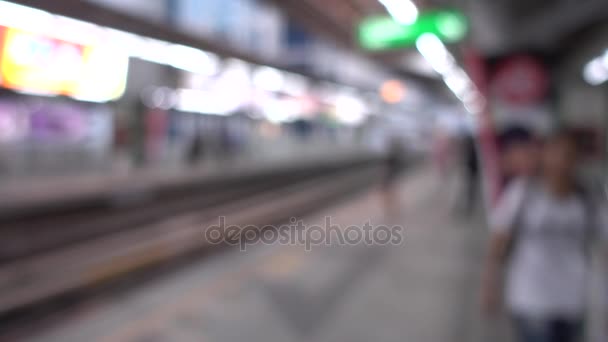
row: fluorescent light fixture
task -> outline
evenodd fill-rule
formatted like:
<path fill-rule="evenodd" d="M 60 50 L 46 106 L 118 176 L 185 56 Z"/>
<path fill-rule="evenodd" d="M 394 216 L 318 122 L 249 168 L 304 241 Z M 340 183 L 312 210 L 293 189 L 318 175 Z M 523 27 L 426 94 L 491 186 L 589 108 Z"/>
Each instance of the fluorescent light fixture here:
<path fill-rule="evenodd" d="M 583 71 L 583 77 L 587 83 L 596 86 L 608 81 L 608 70 L 607 66 L 603 62 L 603 58 L 598 57 L 589 62 L 585 67 Z"/>
<path fill-rule="evenodd" d="M 416 46 L 421 55 L 425 58 L 434 70 L 440 74 L 447 73 L 452 68 L 456 61 L 438 37 L 432 34 L 427 33 L 420 36 L 416 42 Z"/>
<path fill-rule="evenodd" d="M 113 40 L 106 39 L 105 32 L 101 27 L 94 24 L 66 17 L 58 16 L 54 17 L 52 29 L 42 33 L 48 34 L 55 38 L 66 41 L 86 45 L 109 45 L 113 44 Z"/>
<path fill-rule="evenodd" d="M 285 78 L 282 72 L 276 69 L 268 67 L 258 67 L 254 72 L 252 78 L 252 82 L 254 87 L 271 92 L 278 92 L 282 90 L 285 83 Z"/>
<path fill-rule="evenodd" d="M 41 10 L 5 1 L 0 1 L 0 25 L 30 31 L 37 33 L 45 33 L 53 29 L 53 20 L 56 16 Z"/>
<path fill-rule="evenodd" d="M 589 84 L 595 86 L 605 83 L 608 79 L 608 48 L 601 55 L 597 56 L 587 63 L 583 68 L 582 75 L 584 80 Z"/>
<path fill-rule="evenodd" d="M 297 103 L 291 100 L 281 99 L 271 97 L 264 102 L 262 111 L 265 118 L 269 121 L 273 123 L 283 123 L 292 121 L 297 118 L 300 108 Z"/>
<path fill-rule="evenodd" d="M 464 105 L 466 110 L 474 114 L 479 112 L 483 109 L 484 101 L 483 97 L 477 90 L 474 84 L 464 70 L 457 64 L 455 59 L 437 36 L 427 33 L 419 37 L 416 42 L 416 46 L 421 55 L 425 58 L 435 71 L 442 76 L 445 84 Z M 473 94 L 475 101 L 466 100 L 468 95 L 469 99 Z"/>
<path fill-rule="evenodd" d="M 416 6 L 412 1 L 406 0 L 378 0 L 382 3 L 394 20 L 401 24 L 406 25 L 410 25 L 415 23 L 418 17 L 419 12 Z"/>
<path fill-rule="evenodd" d="M 283 87 L 283 91 L 289 95 L 296 97 L 305 95 L 308 87 L 306 78 L 302 76 L 295 74 L 287 74 Z"/>
<path fill-rule="evenodd" d="M 346 95 L 338 95 L 335 101 L 336 115 L 339 120 L 344 123 L 350 125 L 356 125 L 361 123 L 365 119 L 366 115 L 367 108 L 364 102 L 357 98 L 352 96 Z"/>
<path fill-rule="evenodd" d="M 241 102 L 236 99 L 230 94 L 200 90 L 190 89 L 178 89 L 175 94 L 175 106 L 177 110 L 188 112 L 226 116 L 230 114 L 239 108 Z"/>
<path fill-rule="evenodd" d="M 472 82 L 464 71 L 460 68 L 454 68 L 444 75 L 444 81 L 446 84 L 462 102 L 466 94 L 473 86 Z"/>
<path fill-rule="evenodd" d="M 167 53 L 169 57 L 168 64 L 175 68 L 202 75 L 213 76 L 219 71 L 219 61 L 217 57 L 211 54 L 198 49 L 187 46 L 177 44 L 173 44 L 168 47 Z"/>

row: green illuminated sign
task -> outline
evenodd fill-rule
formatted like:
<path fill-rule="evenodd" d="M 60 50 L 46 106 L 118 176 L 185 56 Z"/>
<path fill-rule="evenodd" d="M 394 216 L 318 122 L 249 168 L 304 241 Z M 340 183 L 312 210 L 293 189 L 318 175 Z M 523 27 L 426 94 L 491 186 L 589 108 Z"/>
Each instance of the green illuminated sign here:
<path fill-rule="evenodd" d="M 380 50 L 400 48 L 412 46 L 415 44 L 417 38 L 426 33 L 430 33 L 435 34 L 438 38 L 447 43 L 452 43 L 462 40 L 466 35 L 468 31 L 468 19 L 460 12 L 451 10 L 449 11 L 437 11 L 422 13 L 414 23 L 410 25 L 404 25 L 397 22 L 389 16 L 379 16 L 366 19 L 359 25 L 359 42 L 363 48 L 373 50 Z"/>

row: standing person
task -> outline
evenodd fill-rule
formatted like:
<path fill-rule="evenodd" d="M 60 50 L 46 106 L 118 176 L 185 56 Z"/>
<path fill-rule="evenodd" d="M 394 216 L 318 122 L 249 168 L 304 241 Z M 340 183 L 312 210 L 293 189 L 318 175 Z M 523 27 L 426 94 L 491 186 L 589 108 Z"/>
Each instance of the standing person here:
<path fill-rule="evenodd" d="M 463 145 L 462 146 L 464 162 L 464 174 L 465 194 L 464 192 L 465 202 L 464 213 L 470 217 L 473 213 L 477 205 L 480 179 L 480 168 L 475 136 L 471 133 L 467 133 L 464 137 Z"/>
<path fill-rule="evenodd" d="M 203 159 L 203 156 L 205 148 L 204 139 L 201 132 L 197 131 L 194 136 L 190 145 L 187 156 L 188 164 L 193 165 L 199 162 Z"/>
<path fill-rule="evenodd" d="M 591 236 L 606 231 L 606 219 L 598 217 L 603 214 L 580 188 L 574 175 L 577 157 L 577 145 L 569 134 L 559 133 L 549 139 L 543 147 L 539 177 L 512 180 L 491 216 L 492 230 L 482 287 L 482 305 L 487 314 L 495 314 L 501 302 L 501 291 L 504 282 L 506 308 L 514 321 L 519 342 L 576 342 L 581 335 L 584 323 L 588 243 Z"/>
<path fill-rule="evenodd" d="M 383 198 L 385 211 L 388 216 L 393 216 L 397 214 L 400 206 L 399 205 L 398 186 L 397 181 L 399 177 L 403 172 L 406 166 L 406 156 L 403 144 L 400 139 L 392 138 L 389 144 L 389 149 L 386 164 L 387 170 L 383 182 Z"/>

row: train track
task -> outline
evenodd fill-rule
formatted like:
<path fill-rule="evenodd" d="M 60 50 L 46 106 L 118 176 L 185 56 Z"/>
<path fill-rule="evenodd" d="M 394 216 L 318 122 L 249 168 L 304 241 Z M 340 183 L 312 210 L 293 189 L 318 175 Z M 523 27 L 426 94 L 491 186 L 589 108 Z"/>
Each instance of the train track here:
<path fill-rule="evenodd" d="M 6 220 L 0 223 L 1 240 L 0 251 L 0 265 L 55 249 L 62 248 L 88 240 L 142 226 L 173 215 L 196 210 L 204 210 L 209 207 L 225 203 L 263 191 L 301 180 L 307 177 L 301 176 L 282 177 L 264 182 L 253 182 L 249 184 L 232 184 L 223 188 L 194 187 L 190 193 L 177 192 L 159 195 L 157 199 L 151 199 L 147 196 L 137 194 L 134 198 L 129 195 L 117 199 L 117 203 L 113 205 L 107 203 L 94 208 L 33 216 Z"/>
<path fill-rule="evenodd" d="M 265 174 L 237 180 L 229 184 L 209 184 L 168 190 L 134 200 L 117 199 L 81 210 L 62 210 L 54 217 L 51 211 L 28 217 L 22 215 L 0 219 L 2 244 L 14 245 L 3 253 L 0 265 L 0 313 L 6 313 L 38 303 L 75 290 L 91 288 L 135 271 L 141 270 L 194 251 L 203 250 L 211 247 L 204 237 L 206 228 L 216 223 L 219 216 L 227 216 L 230 224 L 240 226 L 253 225 L 260 226 L 284 222 L 299 213 L 311 210 L 352 191 L 373 183 L 383 176 L 384 166 L 376 159 L 359 159 L 319 167 L 312 166 L 296 171 L 278 172 L 274 175 Z"/>

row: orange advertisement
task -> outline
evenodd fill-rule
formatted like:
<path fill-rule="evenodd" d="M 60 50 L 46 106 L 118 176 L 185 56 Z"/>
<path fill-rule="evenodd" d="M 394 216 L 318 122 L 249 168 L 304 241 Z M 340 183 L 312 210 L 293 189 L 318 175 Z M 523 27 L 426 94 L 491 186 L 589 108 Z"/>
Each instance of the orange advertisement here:
<path fill-rule="evenodd" d="M 78 77 L 82 72 L 84 66 L 83 55 L 83 47 L 79 45 L 65 42 L 22 31 L 17 29 L 9 28 L 6 32 L 2 52 L 2 58 L 0 62 L 0 69 L 4 86 L 13 89 L 41 93 L 47 93 L 69 95 L 73 94 L 78 85 Z"/>
<path fill-rule="evenodd" d="M 86 46 L 12 28 L 6 28 L 0 56 L 0 82 L 3 87 L 38 94 L 50 94 L 71 96 L 80 99 L 101 102 L 112 100 L 121 96 L 125 89 L 128 64 L 128 57 L 120 54 L 111 53 L 111 49 L 95 46 Z"/>

